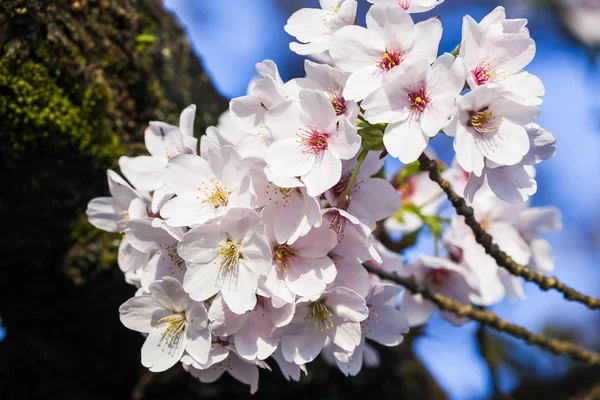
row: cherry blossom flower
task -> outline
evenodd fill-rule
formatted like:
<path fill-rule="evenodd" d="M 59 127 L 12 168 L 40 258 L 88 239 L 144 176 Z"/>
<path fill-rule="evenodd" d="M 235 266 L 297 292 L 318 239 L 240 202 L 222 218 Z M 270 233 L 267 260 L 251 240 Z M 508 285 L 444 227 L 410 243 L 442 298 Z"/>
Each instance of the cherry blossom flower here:
<path fill-rule="evenodd" d="M 349 241 L 343 241 L 336 246 L 328 255 L 332 260 L 335 266 L 337 273 L 335 280 L 331 283 L 329 288 L 340 287 L 351 289 L 363 297 L 367 296 L 369 289 L 369 275 L 357 257 L 352 255 L 352 252 L 348 253 L 346 249 L 353 244 Z"/>
<path fill-rule="evenodd" d="M 271 250 L 264 238 L 264 226 L 259 217 L 253 210 L 240 208 L 231 208 L 218 224 L 205 224 L 196 226 L 188 231 L 178 245 L 177 252 L 185 261 L 187 269 L 185 274 L 183 286 L 193 300 L 203 301 L 220 292 L 229 308 L 234 312 L 240 314 L 253 309 L 256 305 L 256 292 L 259 275 L 266 275 L 271 269 Z"/>
<path fill-rule="evenodd" d="M 108 169 L 107 173 L 108 187 L 112 197 L 101 197 L 93 199 L 88 203 L 86 212 L 89 222 L 97 228 L 110 232 L 123 232 L 126 228 L 127 221 L 129 220 L 129 206 L 134 199 L 143 199 L 142 194 L 135 189 L 114 171 Z"/>
<path fill-rule="evenodd" d="M 460 59 L 464 61 L 467 72 L 467 82 L 472 89 L 487 84 L 497 84 L 506 88 L 511 99 L 527 104 L 540 105 L 545 91 L 544 86 L 539 78 L 523 70 L 531 61 L 535 54 L 535 43 L 529 36 L 529 31 L 524 27 L 528 20 L 506 20 L 503 8 L 499 7 L 478 24 L 469 16 L 465 16 L 463 22 L 463 35 L 459 55 Z"/>
<path fill-rule="evenodd" d="M 347 351 L 352 352 L 361 342 L 361 330 L 360 323 L 368 317 L 368 309 L 364 299 L 352 290 L 344 288 L 335 288 L 330 291 L 324 292 L 321 296 L 314 299 L 308 298 L 300 298 L 296 303 L 296 312 L 290 324 L 282 329 L 281 347 L 284 357 L 287 361 L 302 365 L 315 359 L 325 344 L 328 337 L 334 344 Z"/>
<path fill-rule="evenodd" d="M 226 372 L 239 381 L 250 386 L 250 393 L 253 394 L 258 390 L 259 373 L 258 368 L 270 369 L 268 365 L 264 361 L 258 360 L 250 361 L 240 358 L 233 347 L 229 344 L 222 344 L 217 342 L 212 345 L 210 356 L 207 362 L 199 362 L 192 357 L 185 355 L 182 359 L 184 369 L 197 379 L 204 383 L 210 383 L 214 382 L 218 379 Z"/>
<path fill-rule="evenodd" d="M 483 18 L 478 24 L 471 25 L 476 27 L 487 36 L 493 39 L 498 39 L 504 37 L 511 36 L 516 39 L 530 36 L 529 31 L 526 27 L 528 22 L 527 19 L 507 19 L 504 7 L 498 6 Z"/>
<path fill-rule="evenodd" d="M 341 349 L 335 345 L 328 339 L 321 353 L 321 355 L 326 362 L 332 366 L 337 366 L 342 373 L 346 376 L 357 376 L 363 366 L 374 368 L 381 366 L 381 359 L 376 349 L 367 342 L 363 336 L 360 344 L 351 355 Z"/>
<path fill-rule="evenodd" d="M 387 75 L 382 86 L 364 99 L 361 105 L 366 111 L 365 118 L 372 123 L 388 123 L 383 139 L 385 147 L 392 156 L 398 158 L 404 163 L 410 163 L 416 160 L 427 146 L 429 139 L 437 135 L 440 130 L 446 126 L 454 111 L 454 103 L 464 86 L 464 70 L 460 62 L 455 62 L 453 56 L 447 53 L 437 59 L 430 69 L 428 60 L 419 60 L 410 65 L 400 74 L 393 71 Z"/>
<path fill-rule="evenodd" d="M 352 73 L 347 82 L 343 94 L 345 99 L 362 100 L 370 93 L 382 86 L 386 74 L 398 68 L 403 69 L 407 66 L 422 59 L 432 64 L 436 57 L 442 30 L 440 20 L 432 19 L 415 24 L 408 13 L 399 6 L 388 4 L 379 4 L 371 7 L 366 18 L 367 28 L 356 26 L 346 26 L 335 33 L 329 45 L 329 52 L 337 66 Z"/>
<path fill-rule="evenodd" d="M 171 277 L 183 282 L 185 270 L 185 264 L 177 252 L 177 245 L 183 236 L 184 232 L 181 228 L 175 228 L 168 226 L 163 220 L 147 217 L 130 220 L 127 225 L 128 229 L 125 236 L 132 247 L 143 253 L 152 254 L 141 275 L 141 286 L 145 291 L 153 281 L 159 280 L 166 276 Z"/>
<path fill-rule="evenodd" d="M 325 219 L 324 223 L 328 223 L 330 228 L 337 234 L 338 245 L 334 251 L 337 254 L 342 254 L 346 257 L 350 258 L 354 257 L 361 262 L 365 262 L 370 260 L 374 260 L 379 263 L 381 259 L 375 247 L 375 240 L 371 234 L 371 229 L 345 210 L 334 207 L 322 210 L 322 214 Z"/>
<path fill-rule="evenodd" d="M 301 373 L 307 374 L 307 370 L 305 365 L 298 365 L 292 362 L 287 361 L 284 357 L 280 347 L 278 347 L 276 351 L 273 353 L 272 358 L 276 362 L 280 369 L 285 379 L 289 380 L 299 381 L 301 377 Z"/>
<path fill-rule="evenodd" d="M 141 282 L 143 273 L 145 268 L 148 264 L 151 254 L 137 250 L 129 243 L 126 237 L 123 237 L 120 243 L 117 255 L 117 260 L 119 267 L 124 274 L 126 282 L 139 288 L 142 284 Z"/>
<path fill-rule="evenodd" d="M 338 118 L 328 96 L 322 92 L 310 90 L 301 90 L 300 95 L 300 102 L 289 101 L 281 103 L 269 111 L 265 123 L 275 138 L 275 142 L 269 146 L 265 155 L 265 160 L 269 166 L 277 170 L 280 175 L 291 178 L 299 176 L 305 185 L 310 196 L 318 196 L 335 185 L 341 177 L 342 161 L 352 158 L 358 151 L 360 146 L 360 138 L 356 132 L 356 128 L 349 123 L 346 118 Z"/>
<path fill-rule="evenodd" d="M 179 281 L 173 278 L 167 277 L 154 283 L 149 286 L 150 295 L 142 295 L 131 299 L 124 303 L 119 309 L 121 321 L 127 328 L 148 334 L 142 349 L 142 364 L 154 372 L 165 371 L 177 363 L 182 357 L 185 352 L 200 362 L 206 362 L 209 356 L 211 339 L 211 334 L 208 328 L 208 315 L 203 303 L 193 301 L 183 290 Z"/>
<path fill-rule="evenodd" d="M 287 325 L 291 320 L 294 314 L 294 303 L 287 303 L 280 300 L 272 301 L 271 297 L 257 295 L 257 301 L 254 309 L 241 315 L 233 313 L 226 305 L 222 296 L 218 295 L 212 303 L 209 312 L 210 325 L 212 333 L 218 336 L 234 336 L 234 345 L 238 355 L 247 360 L 264 360 L 273 354 L 277 348 L 280 338 L 270 336 L 274 328 Z"/>
<path fill-rule="evenodd" d="M 397 270 L 399 274 L 405 276 L 414 276 L 418 282 L 423 283 L 436 292 L 465 304 L 469 304 L 474 299 L 480 298 L 481 285 L 477 276 L 470 268 L 455 263 L 447 259 L 422 255 L 417 261 L 408 267 Z M 410 326 L 415 326 L 424 323 L 435 309 L 435 305 L 418 294 L 406 294 L 402 302 L 401 309 L 409 322 Z M 452 323 L 458 324 L 463 322 L 453 314 L 445 312 L 441 314 Z"/>
<path fill-rule="evenodd" d="M 531 253 L 531 258 L 528 265 L 533 269 L 541 273 L 546 273 L 551 272 L 554 268 L 554 259 L 552 249 L 549 243 L 544 239 L 537 237 L 540 234 L 548 232 L 562 230 L 561 213 L 556 207 L 540 207 L 538 208 L 530 208 L 522 210 L 517 216 L 514 222 L 514 225 L 521 236 L 530 247 Z"/>
<path fill-rule="evenodd" d="M 357 0 L 320 0 L 321 9 L 305 8 L 295 12 L 288 20 L 284 28 L 286 32 L 302 43 L 290 42 L 290 49 L 296 53 L 302 55 L 316 55 L 326 52 L 333 33 L 345 26 L 354 24 L 356 19 L 357 4 Z"/>
<path fill-rule="evenodd" d="M 376 4 L 396 4 L 401 7 L 409 13 L 419 13 L 426 12 L 431 10 L 438 5 L 444 2 L 444 0 L 367 0 L 371 3 Z"/>
<path fill-rule="evenodd" d="M 484 163 L 488 160 L 500 166 L 508 166 L 518 164 L 530 150 L 529 138 L 524 126 L 530 123 L 539 115 L 540 111 L 538 107 L 519 104 L 506 97 L 505 92 L 501 87 L 484 85 L 473 90 L 457 100 L 457 114 L 445 130 L 449 135 L 454 136 L 454 147 L 458 163 L 465 171 L 479 176 L 483 174 Z"/>
<path fill-rule="evenodd" d="M 189 226 L 206 222 L 223 216 L 231 207 L 247 207 L 252 206 L 255 200 L 250 192 L 242 187 L 243 182 L 237 169 L 241 158 L 234 147 L 224 145 L 220 150 L 219 156 L 209 161 L 202 157 L 194 155 L 184 155 L 171 159 L 164 173 L 165 183 L 177 196 L 166 203 L 161 210 L 161 216 L 172 226 Z"/>
<path fill-rule="evenodd" d="M 158 121 L 151 121 L 144 134 L 145 144 L 150 156 L 129 157 L 124 156 L 119 159 L 119 165 L 124 175 L 138 189 L 144 191 L 153 191 L 161 189 L 164 185 L 162 174 L 170 158 L 183 154 L 196 154 L 197 140 L 193 135 L 193 131 L 196 109 L 196 105 L 190 105 L 181 112 L 179 127 Z"/>
<path fill-rule="evenodd" d="M 321 9 L 303 9 L 293 14 L 284 28 L 301 43 L 290 43 L 290 49 L 322 62 L 305 61 L 306 76 L 284 81 L 275 63 L 268 59 L 256 64 L 257 75 L 248 85 L 247 95 L 232 99 L 228 109 L 201 139 L 199 156 L 193 132 L 195 105 L 182 110 L 179 126 L 152 121 L 144 134 L 149 156 L 123 157 L 118 162 L 128 182 L 110 169 L 107 173 L 110 197 L 95 198 L 87 205 L 88 220 L 97 228 L 122 235 L 117 259 L 126 281 L 136 287 L 135 296 L 120 306 L 121 321 L 127 327 L 145 334 L 141 363 L 152 371 L 163 371 L 180 362 L 185 370 L 202 382 L 211 383 L 227 372 L 256 393 L 260 368 L 271 370 L 267 362 L 272 358 L 286 379 L 297 380 L 318 354 L 348 377 L 356 375 L 363 366 L 379 365 L 380 358 L 371 341 L 387 346 L 400 345 L 410 326 L 424 325 L 435 310 L 435 304 L 367 271 L 367 264 L 415 280 L 435 292 L 458 301 L 483 306 L 525 297 L 521 279 L 498 267 L 460 216 L 439 208 L 446 197 L 439 185 L 417 169 L 419 154 L 432 154 L 427 144 L 439 131 L 454 137 L 455 160 L 442 174 L 474 209 L 474 218 L 512 260 L 544 274 L 555 268 L 551 246 L 541 235 L 561 228 L 560 212 L 552 207 L 528 208 L 527 200 L 536 192 L 535 164 L 554 156 L 555 137 L 534 123 L 545 89 L 537 77 L 523 71 L 536 53 L 525 19 L 507 19 L 504 7 L 496 8 L 478 23 L 465 16 L 460 50 L 436 58 L 442 30 L 437 17 L 415 24 L 410 14 L 430 11 L 444 0 L 371 0 L 365 28 L 356 26 L 357 0 L 320 0 Z M 426 225 L 444 247 L 435 246 L 435 257 L 423 253 L 408 267 L 403 256 L 386 248 L 377 238 L 417 233 Z M 409 164 L 390 183 L 384 176 L 384 153 Z M 443 311 L 440 315 L 457 325 L 464 320 Z"/>
<path fill-rule="evenodd" d="M 455 214 L 452 218 L 451 229 L 444 234 L 443 241 L 450 251 L 452 257 L 456 262 L 467 265 L 477 276 L 482 287 L 480 298 L 471 297 L 472 302 L 482 305 L 488 305 L 498 303 L 506 295 L 511 299 L 524 298 L 521 279 L 511 275 L 505 270 L 498 267 L 495 260 L 485 252 L 484 248 L 476 242 L 473 232 L 464 222 L 464 218 Z M 527 265 L 531 257 L 531 251 L 529 245 L 525 242 L 512 222 L 519 213 L 521 205 L 512 205 L 499 200 L 491 191 L 476 197 L 472 205 L 476 219 L 493 239 L 498 246 L 516 262 L 522 265 Z"/>
<path fill-rule="evenodd" d="M 372 176 L 376 174 L 383 168 L 384 160 L 380 158 L 380 152 L 369 152 L 360 169 L 351 191 L 351 200 L 347 210 L 350 214 L 355 216 L 360 222 L 366 225 L 372 230 L 376 228 L 376 222 L 385 219 L 398 210 L 401 204 L 399 197 L 395 196 L 395 191 L 393 186 L 385 179 Z M 357 163 L 356 156 L 354 158 L 343 163 L 342 171 L 342 175 L 338 183 L 332 188 L 324 193 L 329 204 L 336 205 L 348 185 L 349 181 Z M 378 193 L 378 196 L 373 196 L 373 193 Z"/>
<path fill-rule="evenodd" d="M 261 140 L 267 140 L 269 135 L 264 126 L 264 118 L 267 111 L 277 104 L 285 100 L 294 91 L 294 85 L 285 85 L 279 74 L 276 64 L 271 60 L 265 60 L 261 63 L 257 63 L 256 66 L 257 71 L 261 77 L 254 82 L 249 89 L 249 94 L 245 96 L 235 98 L 230 101 L 229 109 L 237 125 L 245 132 L 249 134 L 261 137 Z"/>
<path fill-rule="evenodd" d="M 362 336 L 362 340 L 355 350 L 344 359 L 345 357 L 341 355 L 343 349 L 336 349 L 334 355 L 336 363 L 342 372 L 347 376 L 355 376 L 360 372 L 364 359 L 368 362 L 374 357 L 369 354 L 375 350 L 367 348 L 366 338 L 367 338 L 386 346 L 396 346 L 403 342 L 403 335 L 409 331 L 409 324 L 403 312 L 397 309 L 395 305 L 398 296 L 403 289 L 396 285 L 380 283 L 376 283 L 371 286 L 368 296 L 365 298 L 369 312 L 369 317 L 361 322 Z"/>
<path fill-rule="evenodd" d="M 529 139 L 530 146 L 528 152 L 518 164 L 507 166 L 500 166 L 487 159 L 481 175 L 469 174 L 468 180 L 464 189 L 464 197 L 472 202 L 475 195 L 481 187 L 486 186 L 500 199 L 509 203 L 522 203 L 528 200 L 537 190 L 537 183 L 535 179 L 535 170 L 534 165 L 544 160 L 551 158 L 555 153 L 554 145 L 556 140 L 552 134 L 534 123 L 525 126 Z"/>
<path fill-rule="evenodd" d="M 600 32 L 597 28 L 600 23 L 600 4 L 595 0 L 581 0 L 568 3 L 564 13 L 560 13 L 560 16 L 569 30 L 580 42 L 592 48 L 596 47 L 600 45 Z"/>
<path fill-rule="evenodd" d="M 322 90 L 327 94 L 334 108 L 337 116 L 344 115 L 350 122 L 355 125 L 359 111 L 359 105 L 354 101 L 344 99 L 343 93 L 346 83 L 351 74 L 340 69 L 332 67 L 326 64 L 319 64 L 306 59 L 304 66 L 306 73 L 306 78 L 299 78 L 295 80 L 295 84 L 301 89 L 305 89 Z"/>
<path fill-rule="evenodd" d="M 285 243 L 281 244 L 273 239 L 273 265 L 266 279 L 265 286 L 273 294 L 289 301 L 293 301 L 293 295 L 305 297 L 319 296 L 336 277 L 336 267 L 328 254 L 337 244 L 337 237 L 334 231 L 325 223 L 318 227 L 312 228 L 306 235 L 301 237 L 292 244 Z"/>
<path fill-rule="evenodd" d="M 270 170 L 266 171 L 266 163 L 262 158 L 250 157 L 243 161 L 240 171 L 248 176 L 257 199 L 255 207 L 261 209 L 261 218 L 267 227 L 268 232 L 272 232 L 278 243 L 292 243 L 307 232 L 310 228 L 321 223 L 320 207 L 317 199 L 308 195 L 306 188 L 299 179 L 282 177 Z M 269 177 L 283 186 L 279 186 L 269 179 Z M 265 172 L 270 173 L 268 177 Z"/>

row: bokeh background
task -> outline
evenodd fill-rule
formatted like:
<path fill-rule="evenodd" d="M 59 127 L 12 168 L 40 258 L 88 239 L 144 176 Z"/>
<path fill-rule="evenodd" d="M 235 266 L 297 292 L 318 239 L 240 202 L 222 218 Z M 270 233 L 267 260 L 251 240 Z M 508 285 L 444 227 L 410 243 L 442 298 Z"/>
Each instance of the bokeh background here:
<path fill-rule="evenodd" d="M 538 191 L 531 206 L 555 205 L 562 211 L 564 230 L 546 235 L 555 250 L 556 274 L 561 280 L 586 293 L 600 295 L 600 158 L 600 73 L 593 47 L 600 45 L 600 5 L 596 10 L 596 24 L 581 20 L 574 9 L 578 2 L 466 0 L 446 0 L 444 4 L 425 14 L 412 14 L 416 21 L 439 15 L 444 29 L 440 52 L 452 51 L 460 41 L 462 17 L 468 14 L 479 20 L 499 4 L 505 7 L 509 18 L 528 18 L 530 31 L 537 44 L 537 56 L 527 69 L 541 78 L 547 88 L 539 123 L 557 137 L 557 155 L 538 167 Z M 194 48 L 219 92 L 228 98 L 244 95 L 249 81 L 255 74 L 254 64 L 267 58 L 276 61 L 285 80 L 303 75 L 303 59 L 288 49 L 290 38 L 283 29 L 287 18 L 301 7 L 318 7 L 318 0 L 230 0 L 208 1 L 165 0 L 165 6 L 176 14 L 187 31 Z M 475 339 L 476 323 L 468 323 L 458 329 L 436 316 L 426 325 L 424 334 L 414 342 L 417 354 L 452 399 L 483 399 L 492 395 L 492 377 L 479 352 Z M 535 285 L 526 284 L 527 301 L 504 303 L 492 308 L 499 315 L 535 331 L 546 331 L 560 337 L 570 338 L 596 348 L 600 347 L 600 315 L 576 304 L 566 302 L 555 292 L 543 293 Z M 501 391 L 507 393 L 527 381 L 560 379 L 572 370 L 570 361 L 512 340 L 489 333 L 495 342 L 494 361 L 498 363 L 495 378 Z M 433 142 L 434 150 L 448 162 L 452 156 L 451 140 L 440 135 Z M 405 254 L 409 260 L 420 252 L 431 252 L 431 242 L 423 237 L 418 246 Z M 369 4 L 366 0 L 359 0 L 359 23 L 363 24 Z M 392 173 L 401 166 L 388 159 L 387 171 Z M 573 25 L 586 26 L 582 36 L 579 30 Z M 587 6 L 597 5 L 598 1 L 592 0 Z"/>
<path fill-rule="evenodd" d="M 201 132 L 227 104 L 216 94 L 188 48 L 176 21 L 164 13 L 163 6 L 174 13 L 215 88 L 225 99 L 243 95 L 255 72 L 254 64 L 268 58 L 277 62 L 284 80 L 303 75 L 303 59 L 287 49 L 291 38 L 282 30 L 288 17 L 299 8 L 319 6 L 316 0 L 123 0 L 0 0 L 0 217 L 6 226 L 0 250 L 0 399 L 59 398 L 98 399 L 115 398 L 241 398 L 248 390 L 227 377 L 213 385 L 201 385 L 177 369 L 164 374 L 149 374 L 139 363 L 140 334 L 126 330 L 118 320 L 117 307 L 133 294 L 115 263 L 118 238 L 96 231 L 85 221 L 84 208 L 90 198 L 107 194 L 104 169 L 114 167 L 119 154 L 143 153 L 143 126 L 152 118 L 176 123 L 180 108 L 194 101 L 200 106 L 195 127 Z M 600 47 L 600 0 L 447 0 L 430 13 L 413 15 L 418 20 L 439 15 L 445 28 L 440 51 L 451 51 L 460 41 L 462 18 L 466 13 L 479 20 L 497 5 L 505 6 L 509 17 L 529 19 L 529 28 L 539 50 L 528 70 L 540 77 L 547 87 L 539 123 L 557 136 L 557 155 L 538 167 L 538 191 L 531 206 L 555 205 L 562 210 L 564 230 L 547 236 L 555 251 L 557 277 L 584 293 L 600 297 L 600 89 L 600 74 L 597 51 Z M 493 397 L 494 386 L 503 393 L 517 391 L 521 398 L 565 399 L 561 391 L 571 393 L 600 381 L 600 373 L 486 329 L 492 372 L 482 357 L 475 337 L 479 328 L 474 322 L 456 328 L 435 315 L 411 343 L 417 355 L 450 399 L 483 399 Z M 338 370 L 326 370 L 323 364 L 312 366 L 308 383 L 289 384 L 275 374 L 261 374 L 261 388 L 255 398 L 286 397 L 368 398 L 371 393 L 395 399 L 399 387 L 423 394 L 427 382 L 418 371 L 398 369 L 400 357 L 413 357 L 401 347 L 382 350 L 383 370 L 363 371 L 357 378 L 345 379 Z M 600 314 L 564 300 L 556 292 L 542 293 L 534 285 L 525 284 L 528 300 L 492 307 L 501 317 L 552 336 L 577 341 L 591 348 L 600 349 Z M 452 156 L 451 141 L 438 134 L 432 146 L 447 163 Z M 421 252 L 432 252 L 431 239 L 423 236 L 417 246 L 404 254 L 409 261 Z M 365 0 L 358 0 L 360 25 L 370 4 Z M 390 159 L 385 166 L 391 175 L 402 166 Z"/>

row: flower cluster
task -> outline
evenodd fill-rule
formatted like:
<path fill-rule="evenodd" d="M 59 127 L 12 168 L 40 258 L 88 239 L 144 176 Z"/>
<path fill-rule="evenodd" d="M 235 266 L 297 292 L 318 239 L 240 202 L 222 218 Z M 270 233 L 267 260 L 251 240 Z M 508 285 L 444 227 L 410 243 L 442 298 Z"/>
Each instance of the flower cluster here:
<path fill-rule="evenodd" d="M 272 60 L 256 64 L 259 77 L 252 82 L 246 96 L 234 99 L 216 127 L 209 127 L 199 144 L 193 133 L 195 105 L 182 111 L 179 126 L 152 121 L 144 133 L 148 156 L 122 157 L 118 166 L 126 179 L 108 170 L 109 197 L 94 198 L 88 205 L 88 220 L 98 228 L 123 235 L 117 259 L 127 281 L 138 288 L 137 294 L 119 308 L 123 325 L 146 335 L 141 362 L 152 371 L 163 371 L 180 362 L 189 373 L 203 382 L 212 382 L 226 372 L 257 390 L 258 368 L 271 369 L 268 360 L 273 360 L 286 378 L 298 380 L 308 364 L 321 354 L 348 376 L 357 374 L 363 365 L 377 364 L 378 356 L 366 339 L 388 346 L 399 345 L 410 327 L 425 323 L 435 306 L 410 292 L 400 297 L 401 287 L 368 274 L 362 263 L 369 263 L 413 277 L 440 293 L 463 302 L 487 306 L 508 297 L 524 297 L 519 281 L 497 268 L 458 215 L 447 221 L 438 214 L 444 198 L 441 189 L 413 167 L 415 161 L 439 132 L 454 136 L 455 162 L 444 173 L 474 206 L 477 219 L 510 256 L 545 273 L 553 268 L 551 249 L 537 234 L 560 228 L 560 216 L 554 208 L 527 209 L 524 204 L 536 189 L 534 165 L 554 155 L 554 137 L 534 123 L 545 90 L 539 79 L 523 70 L 536 52 L 524 20 L 508 20 L 499 7 L 479 23 L 465 16 L 461 48 L 437 57 L 443 27 L 436 17 L 414 24 L 410 13 L 430 11 L 442 0 L 372 0 L 365 27 L 355 25 L 357 0 L 320 0 L 321 9 L 302 9 L 291 16 L 284 29 L 298 40 L 289 45 L 293 51 L 323 62 L 305 61 L 306 76 L 284 82 Z M 416 235 L 427 226 L 448 251 L 445 257 L 424 255 L 407 267 L 401 256 L 384 248 L 377 238 L 382 234 Z M 408 166 L 390 183 L 383 173 L 385 153 L 400 159 Z"/>

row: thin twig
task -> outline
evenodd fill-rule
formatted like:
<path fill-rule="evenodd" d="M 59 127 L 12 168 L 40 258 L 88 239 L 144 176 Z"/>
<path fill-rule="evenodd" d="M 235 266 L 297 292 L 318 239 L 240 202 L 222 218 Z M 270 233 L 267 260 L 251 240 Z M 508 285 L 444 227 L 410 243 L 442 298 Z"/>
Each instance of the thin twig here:
<path fill-rule="evenodd" d="M 359 154 L 357 158 L 357 163 L 353 172 L 345 189 L 343 193 L 338 200 L 337 207 L 343 209 L 347 209 L 350 203 L 351 199 L 352 189 L 357 177 L 363 162 L 366 158 L 368 154 L 369 150 L 363 148 Z"/>
<path fill-rule="evenodd" d="M 419 283 L 413 276 L 409 277 L 402 277 L 395 273 L 388 272 L 366 263 L 362 265 L 370 272 L 384 279 L 392 281 L 404 287 L 413 293 L 420 294 L 426 299 L 433 302 L 439 309 L 453 313 L 460 317 L 466 318 L 480 322 L 498 331 L 503 332 L 523 340 L 530 344 L 534 344 L 549 350 L 556 354 L 565 354 L 576 360 L 584 362 L 590 365 L 600 365 L 600 354 L 586 349 L 573 343 L 550 338 L 544 335 L 533 333 L 522 327 L 501 319 L 496 315 L 490 311 L 480 310 L 469 304 L 462 303 L 442 295 L 429 289 L 426 285 Z"/>
<path fill-rule="evenodd" d="M 431 159 L 423 153 L 419 158 L 420 168 L 424 171 L 428 171 L 430 179 L 438 184 L 445 193 L 458 214 L 465 217 L 465 222 L 471 229 L 475 236 L 476 241 L 483 246 L 487 254 L 493 257 L 498 265 L 506 269 L 513 275 L 523 277 L 525 280 L 536 283 L 540 288 L 546 291 L 554 289 L 562 293 L 567 300 L 579 302 L 586 305 L 589 309 L 600 309 L 600 299 L 585 295 L 566 285 L 559 281 L 556 277 L 543 275 L 532 271 L 529 267 L 521 265 L 515 262 L 494 243 L 492 238 L 481 226 L 475 219 L 472 207 L 468 206 L 463 198 L 456 193 L 452 188 L 449 182 L 443 178 L 438 170 L 436 161 Z"/>

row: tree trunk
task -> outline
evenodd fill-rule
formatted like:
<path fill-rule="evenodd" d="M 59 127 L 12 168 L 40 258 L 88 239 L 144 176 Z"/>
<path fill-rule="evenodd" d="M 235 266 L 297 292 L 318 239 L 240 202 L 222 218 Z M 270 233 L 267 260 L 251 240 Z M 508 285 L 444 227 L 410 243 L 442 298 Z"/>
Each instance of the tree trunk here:
<path fill-rule="evenodd" d="M 105 168 L 116 168 L 119 155 L 144 153 L 143 132 L 149 120 L 162 120 L 177 124 L 180 111 L 189 104 L 197 104 L 196 132 L 203 132 L 227 106 L 227 102 L 216 93 L 175 18 L 164 10 L 160 0 L 0 0 L 0 144 L 2 183 L 0 216 L 6 227 L 1 243 L 0 316 L 8 334 L 0 344 L 0 392 L 5 399 L 39 398 L 93 399 L 144 398 L 210 398 L 248 395 L 247 387 L 225 378 L 215 385 L 202 385 L 177 367 L 163 374 L 150 374 L 139 364 L 142 336 L 121 326 L 117 307 L 134 294 L 134 288 L 126 284 L 115 262 L 119 236 L 100 232 L 87 223 L 84 212 L 88 200 L 107 193 Z M 382 350 L 383 368 L 365 371 L 352 380 L 318 362 L 310 366 L 310 376 L 300 383 L 287 383 L 278 372 L 262 373 L 258 398 L 280 397 L 299 398 L 317 397 L 340 398 L 445 398 L 435 383 L 407 345 Z"/>
<path fill-rule="evenodd" d="M 123 327 L 118 320 L 118 306 L 134 293 L 134 288 L 126 284 L 115 262 L 118 236 L 101 233 L 86 222 L 84 212 L 88 200 L 107 193 L 105 168 L 115 168 L 119 155 L 143 151 L 143 131 L 149 120 L 158 119 L 177 123 L 180 111 L 192 102 L 198 106 L 196 132 L 203 132 L 227 106 L 227 102 L 216 93 L 175 18 L 163 9 L 160 1 L 107 0 L 1 0 L 0 5 L 0 145 L 2 176 L 1 215 L 6 227 L 1 243 L 0 314 L 8 335 L 0 344 L 0 373 L 4 398 L 129 398 L 141 374 L 140 353 L 141 337 Z"/>

